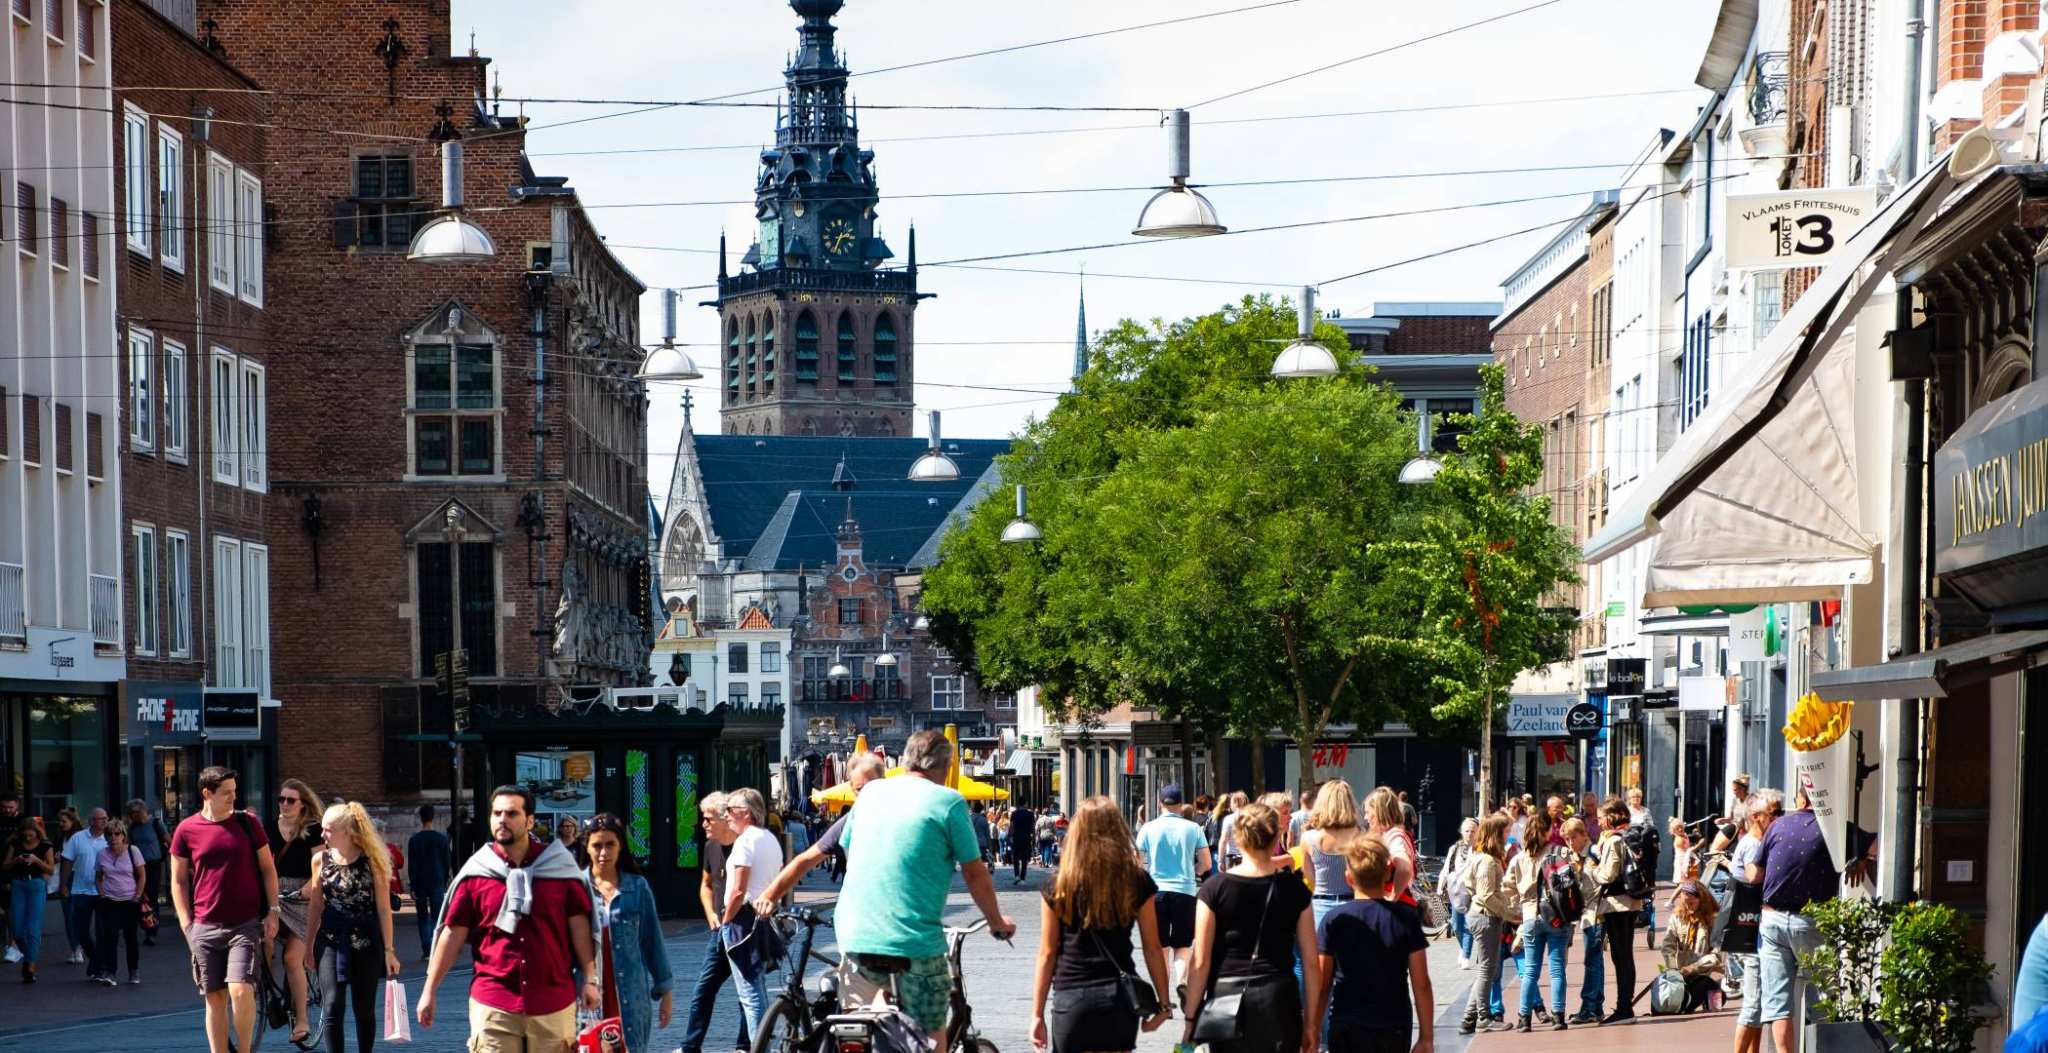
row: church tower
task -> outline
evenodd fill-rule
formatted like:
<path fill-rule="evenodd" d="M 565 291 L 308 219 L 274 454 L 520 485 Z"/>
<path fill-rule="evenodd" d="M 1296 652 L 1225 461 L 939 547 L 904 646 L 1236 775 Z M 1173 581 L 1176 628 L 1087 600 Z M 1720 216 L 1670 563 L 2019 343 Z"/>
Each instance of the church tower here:
<path fill-rule="evenodd" d="M 741 259 L 741 272 L 727 275 L 722 237 L 717 301 L 721 324 L 722 423 L 725 433 L 840 436 L 908 436 L 911 432 L 914 366 L 913 315 L 917 304 L 915 231 L 909 232 L 907 266 L 884 269 L 893 254 L 876 230 L 878 191 L 872 151 L 860 148 L 856 113 L 847 95 L 848 70 L 835 46 L 832 20 L 844 0 L 789 0 L 801 21 L 798 50 L 786 71 L 787 107 L 778 107 L 775 146 L 761 153 L 756 188 L 756 240 Z"/>

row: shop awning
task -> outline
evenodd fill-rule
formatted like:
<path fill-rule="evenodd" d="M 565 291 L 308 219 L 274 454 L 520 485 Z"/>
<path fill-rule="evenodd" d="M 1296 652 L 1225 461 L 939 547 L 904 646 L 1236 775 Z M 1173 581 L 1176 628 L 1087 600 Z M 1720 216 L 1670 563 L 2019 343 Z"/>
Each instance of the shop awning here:
<path fill-rule="evenodd" d="M 1032 761 L 1035 754 L 1031 751 L 1020 748 L 1013 751 L 999 767 L 1007 770 L 1013 774 L 1022 775 L 1029 775 L 1032 771 Z"/>
<path fill-rule="evenodd" d="M 1814 673 L 1811 679 L 1812 690 L 1828 701 L 1864 701 L 1947 697 L 1952 691 L 2004 674 L 2048 664 L 2048 628 L 2011 632 L 1999 632 L 1874 665 Z"/>
<path fill-rule="evenodd" d="M 1774 602 L 1835 597 L 1844 586 L 1871 581 L 1875 531 L 1866 531 L 1857 510 L 1853 420 L 1855 363 L 1853 321 L 1871 294 L 1890 275 L 1893 257 L 1912 241 L 1935 211 L 1930 205 L 1953 182 L 1945 166 L 1938 164 L 1897 193 L 1849 238 L 1840 261 L 1826 268 L 1751 355 L 1759 365 L 1746 383 L 1720 393 L 1624 500 L 1603 530 L 1583 546 L 1586 561 L 1598 563 L 1654 537 L 1658 542 L 1648 570 L 1644 606 Z"/>

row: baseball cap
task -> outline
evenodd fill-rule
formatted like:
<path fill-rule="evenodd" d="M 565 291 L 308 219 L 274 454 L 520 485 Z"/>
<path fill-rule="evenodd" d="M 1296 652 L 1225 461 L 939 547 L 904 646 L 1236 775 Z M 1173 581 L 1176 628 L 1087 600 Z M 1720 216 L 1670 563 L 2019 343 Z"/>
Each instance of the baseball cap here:
<path fill-rule="evenodd" d="M 1176 784 L 1169 784 L 1161 789 L 1159 796 L 1161 803 L 1169 805 L 1180 805 L 1183 800 L 1182 789 Z"/>

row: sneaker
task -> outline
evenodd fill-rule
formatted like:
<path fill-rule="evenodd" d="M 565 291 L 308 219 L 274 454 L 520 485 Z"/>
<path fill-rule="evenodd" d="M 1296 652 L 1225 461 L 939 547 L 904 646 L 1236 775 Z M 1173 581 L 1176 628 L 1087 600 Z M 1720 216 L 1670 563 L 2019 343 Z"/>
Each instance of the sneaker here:
<path fill-rule="evenodd" d="M 1462 1021 L 1457 1030 L 1457 1033 L 1462 1036 L 1470 1036 L 1474 1034 L 1477 1029 L 1475 1019 L 1468 1017 Z M 26 979 L 25 982 L 33 982 Z"/>
<path fill-rule="evenodd" d="M 1470 970 L 1473 965 L 1469 957 L 1461 955 L 1458 960 L 1458 967 L 1462 970 Z"/>
<path fill-rule="evenodd" d="M 1627 1025 L 1635 1023 L 1635 1017 L 1632 1011 L 1622 1010 L 1617 1010 L 1600 1021 L 1601 1026 L 1620 1025 Z"/>
<path fill-rule="evenodd" d="M 139 973 L 131 971 L 128 975 L 128 984 L 132 986 L 140 985 Z"/>
<path fill-rule="evenodd" d="M 1499 1018 L 1495 1018 L 1485 1025 L 1484 1030 L 1491 1032 L 1507 1032 L 1515 1030 L 1515 1025 Z"/>
<path fill-rule="evenodd" d="M 1532 1029 L 1532 1019 L 1531 1014 L 1524 1013 L 1519 1015 L 1519 1019 L 1514 1029 L 1521 1033 L 1529 1033 Z"/>
<path fill-rule="evenodd" d="M 1597 1010 L 1590 1008 L 1586 1008 L 1573 1015 L 1570 1019 L 1570 1023 L 1579 1025 L 1598 1024 L 1602 1014 Z"/>
<path fill-rule="evenodd" d="M 69 964 L 84 964 L 86 960 L 82 950 L 73 949 L 65 961 Z"/>
<path fill-rule="evenodd" d="M 1560 1014 L 1551 1026 L 1551 1030 L 1556 1031 L 1560 1031 L 1567 1030 L 1569 1026 L 1565 1019 Z"/>
<path fill-rule="evenodd" d="M 1537 1007 L 1534 1011 L 1535 1022 L 1548 1025 L 1552 1022 L 1551 1014 L 1545 1009 L 1541 1007 Z"/>
<path fill-rule="evenodd" d="M 119 985 L 113 976 L 109 974 L 104 974 L 93 978 L 94 981 L 105 987 L 115 987 Z"/>

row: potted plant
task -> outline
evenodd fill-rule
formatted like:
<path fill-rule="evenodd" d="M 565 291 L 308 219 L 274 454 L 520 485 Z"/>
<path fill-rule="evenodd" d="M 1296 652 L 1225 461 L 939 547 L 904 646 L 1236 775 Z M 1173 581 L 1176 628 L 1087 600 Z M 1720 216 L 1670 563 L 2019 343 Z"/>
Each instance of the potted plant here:
<path fill-rule="evenodd" d="M 1963 916 L 1947 905 L 1916 901 L 1893 909 L 1888 942 L 1881 957 L 1878 1016 L 1896 1048 L 1924 1053 L 1965 1053 L 1974 1047 L 1975 1034 L 1988 1021 L 1972 1010 L 1981 1003 L 1993 967 L 1971 942 Z"/>
<path fill-rule="evenodd" d="M 1877 901 L 1838 899 L 1809 905 L 1803 913 L 1814 922 L 1821 945 L 1799 957 L 1811 989 L 1818 1020 L 1807 1023 L 1804 1047 L 1810 1053 L 1883 1053 L 1890 1048 L 1877 1022 L 1883 995 L 1880 970 L 1894 907 Z"/>

